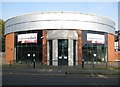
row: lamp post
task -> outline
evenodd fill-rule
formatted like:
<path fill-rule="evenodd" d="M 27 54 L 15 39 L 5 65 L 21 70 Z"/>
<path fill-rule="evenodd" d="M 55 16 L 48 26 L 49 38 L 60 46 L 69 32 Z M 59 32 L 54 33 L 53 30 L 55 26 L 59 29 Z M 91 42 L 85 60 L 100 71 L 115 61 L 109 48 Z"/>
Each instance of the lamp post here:
<path fill-rule="evenodd" d="M 29 63 L 30 54 L 27 54 L 28 60 L 27 58 L 28 64 L 28 68 L 30 66 Z"/>

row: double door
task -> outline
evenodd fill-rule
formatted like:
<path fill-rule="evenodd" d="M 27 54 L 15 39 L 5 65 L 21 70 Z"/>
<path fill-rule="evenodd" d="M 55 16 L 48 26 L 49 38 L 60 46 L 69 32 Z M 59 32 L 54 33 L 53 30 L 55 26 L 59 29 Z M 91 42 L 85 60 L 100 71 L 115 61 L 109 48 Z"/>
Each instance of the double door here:
<path fill-rule="evenodd" d="M 73 40 L 63 39 L 59 39 L 55 40 L 49 40 L 49 47 L 48 45 L 49 49 L 48 52 L 49 50 L 49 65 L 65 66 L 72 65 L 76 65 L 76 40 L 71 41 Z"/>
<path fill-rule="evenodd" d="M 68 63 L 68 40 L 66 39 L 58 39 L 58 65 L 61 66 L 65 66 L 66 65 L 67 67 Z"/>

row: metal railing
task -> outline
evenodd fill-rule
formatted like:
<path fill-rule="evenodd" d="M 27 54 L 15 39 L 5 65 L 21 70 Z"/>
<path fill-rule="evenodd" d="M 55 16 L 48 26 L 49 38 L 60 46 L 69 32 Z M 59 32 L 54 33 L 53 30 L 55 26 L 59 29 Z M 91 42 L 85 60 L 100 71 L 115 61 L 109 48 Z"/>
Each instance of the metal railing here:
<path fill-rule="evenodd" d="M 9 64 L 11 68 L 12 66 L 21 65 L 22 66 L 23 65 L 23 68 L 25 66 L 29 68 L 33 67 L 32 68 L 36 68 L 36 67 L 38 68 L 39 67 L 39 68 L 42 68 L 47 66 L 50 66 L 50 67 L 55 65 L 53 65 L 53 62 L 58 62 L 58 60 L 52 60 L 52 65 L 46 65 L 42 63 L 35 60 L 34 61 L 29 61 L 29 60 L 28 61 L 16 61 L 16 60 L 11 60 Z M 96 63 L 94 62 L 94 67 L 93 67 L 93 63 L 92 62 L 89 63 L 83 60 L 81 61 L 80 60 L 81 64 L 78 65 L 73 65 L 74 67 L 79 67 L 79 68 L 107 68 L 108 67 L 108 63 L 105 63 L 105 62 Z M 62 66 L 58 66 L 58 67 L 62 67 Z M 47 62 L 50 62 L 50 61 L 47 61 Z M 78 61 L 75 62 L 78 63 Z M 69 60 L 68 61 L 69 62 Z M 69 65 L 68 66 L 69 67 Z M 63 66 L 64 66 L 64 65 Z M 66 65 L 67 66 L 67 65 Z"/>

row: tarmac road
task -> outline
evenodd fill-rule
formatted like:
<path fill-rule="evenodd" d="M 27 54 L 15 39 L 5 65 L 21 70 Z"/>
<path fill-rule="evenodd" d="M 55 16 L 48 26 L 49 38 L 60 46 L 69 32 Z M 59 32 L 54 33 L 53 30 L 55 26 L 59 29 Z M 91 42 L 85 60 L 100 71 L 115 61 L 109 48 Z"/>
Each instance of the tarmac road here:
<path fill-rule="evenodd" d="M 81 77 L 83 78 L 79 77 L 71 77 L 61 76 L 57 76 L 41 75 L 3 75 L 2 84 L 5 85 L 118 85 L 118 78 L 103 78 L 87 77 Z"/>
<path fill-rule="evenodd" d="M 109 72 L 111 71 L 99 70 L 94 70 L 96 71 L 90 70 L 92 71 L 88 70 L 81 70 L 80 72 L 76 71 L 71 73 L 67 73 L 67 74 L 63 71 L 65 70 L 59 71 L 60 70 L 44 69 L 3 69 L 2 80 L 2 84 L 5 85 L 118 85 L 118 76 L 115 75 L 111 76 L 113 75 L 107 76 L 109 75 L 104 75 L 104 74 Z M 116 73 L 116 71 L 115 71 L 111 73 Z M 100 73 L 101 71 L 101 75 Z M 103 76 L 102 74 L 103 73 Z"/>

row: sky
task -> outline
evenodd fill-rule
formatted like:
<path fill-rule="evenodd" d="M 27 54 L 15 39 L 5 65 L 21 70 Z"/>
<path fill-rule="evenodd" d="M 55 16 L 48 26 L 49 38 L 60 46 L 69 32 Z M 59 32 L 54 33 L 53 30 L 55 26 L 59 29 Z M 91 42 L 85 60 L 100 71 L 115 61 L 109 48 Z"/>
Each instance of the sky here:
<path fill-rule="evenodd" d="M 4 2 L 0 3 L 0 4 L 2 11 L 1 10 L 2 14 L 0 14 L 0 19 L 6 20 L 12 17 L 24 14 L 32 13 L 37 12 L 55 11 L 70 11 L 84 13 L 96 14 L 97 15 L 104 16 L 114 21 L 115 21 L 116 25 L 116 29 L 118 29 L 118 2 Z"/>

